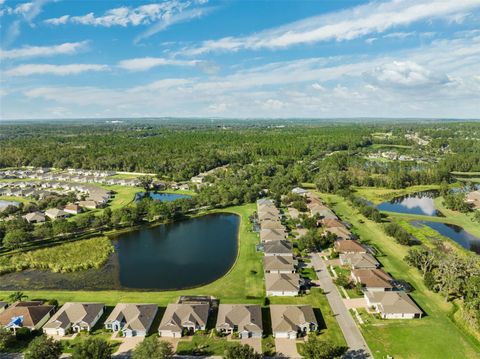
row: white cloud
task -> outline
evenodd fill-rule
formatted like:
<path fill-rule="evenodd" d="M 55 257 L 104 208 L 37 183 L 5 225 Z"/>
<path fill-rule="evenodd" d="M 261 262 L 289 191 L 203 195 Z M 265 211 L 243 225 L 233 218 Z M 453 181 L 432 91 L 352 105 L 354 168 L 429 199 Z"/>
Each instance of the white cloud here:
<path fill-rule="evenodd" d="M 387 2 L 374 2 L 338 12 L 309 18 L 245 37 L 227 37 L 216 40 L 204 41 L 201 46 L 183 49 L 182 53 L 189 55 L 195 55 L 215 51 L 236 51 L 244 49 L 256 50 L 261 49 L 275 49 L 284 48 L 300 44 L 310 44 L 318 42 L 335 40 L 339 41 L 350 40 L 374 33 L 380 33 L 399 26 L 405 26 L 417 21 L 449 18 L 456 14 L 460 14 L 472 9 L 480 7 L 480 0 L 457 0 L 453 1 L 437 0 L 394 0 Z"/>
<path fill-rule="evenodd" d="M 70 18 L 70 15 L 64 15 L 62 16 L 57 18 L 53 18 L 45 20 L 44 22 L 51 25 L 63 25 L 67 23 Z"/>
<path fill-rule="evenodd" d="M 119 61 L 118 66 L 121 68 L 132 71 L 145 71 L 155 67 L 162 66 L 169 66 L 167 65 L 180 66 L 193 67 L 198 65 L 200 61 L 194 60 L 179 60 L 162 58 L 154 57 L 146 57 L 142 58 L 137 58 Z"/>
<path fill-rule="evenodd" d="M 70 55 L 78 53 L 80 51 L 85 50 L 88 46 L 88 41 L 82 41 L 80 42 L 69 42 L 61 44 L 49 46 L 25 46 L 20 48 L 9 50 L 0 50 L 0 57 L 4 59 L 17 59 L 22 58 L 41 57 L 45 57 L 57 55 Z"/>
<path fill-rule="evenodd" d="M 40 64 L 25 64 L 9 69 L 4 72 L 6 76 L 19 76 L 42 75 L 58 75 L 62 76 L 79 74 L 85 72 L 100 71 L 104 71 L 108 70 L 108 66 L 104 65 L 94 64 L 74 64 L 62 65 Z"/>
<path fill-rule="evenodd" d="M 410 37 L 415 36 L 416 33 L 414 32 L 393 32 L 383 36 L 383 38 L 390 39 L 404 39 Z"/>

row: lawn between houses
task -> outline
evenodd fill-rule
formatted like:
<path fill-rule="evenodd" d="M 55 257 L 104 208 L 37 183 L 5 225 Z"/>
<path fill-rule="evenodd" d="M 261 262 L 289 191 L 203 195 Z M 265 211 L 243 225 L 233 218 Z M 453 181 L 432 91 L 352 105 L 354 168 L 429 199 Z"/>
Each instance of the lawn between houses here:
<path fill-rule="evenodd" d="M 209 284 L 192 289 L 169 291 L 122 291 L 118 290 L 98 291 L 72 291 L 56 290 L 22 291 L 31 299 L 56 299 L 61 304 L 69 301 L 102 302 L 111 308 L 120 302 L 155 303 L 161 307 L 159 312 L 162 313 L 169 303 L 175 303 L 180 295 L 211 295 L 219 299 L 221 303 L 248 303 L 264 305 L 265 297 L 263 266 L 263 254 L 256 251 L 255 245 L 258 244 L 258 234 L 252 231 L 252 227 L 249 218 L 255 210 L 255 203 L 204 212 L 209 213 L 221 212 L 237 214 L 241 217 L 237 258 L 230 271 L 221 278 Z M 310 304 L 317 312 L 321 339 L 329 340 L 338 345 L 346 345 L 343 335 L 332 313 L 325 295 L 317 288 L 313 288 L 310 294 L 297 297 L 270 297 L 271 304 Z M 225 339 L 203 336 L 198 336 L 191 342 L 183 341 L 179 347 L 179 351 L 187 351 L 196 345 L 208 345 L 209 351 L 215 354 L 222 354 L 227 344 Z M 270 328 L 266 327 L 266 333 L 268 337 L 263 339 L 265 346 L 273 341 L 269 332 Z M 13 291 L 0 291 L 0 300 L 8 297 Z M 268 307 L 264 306 L 263 312 L 268 314 Z"/>
<path fill-rule="evenodd" d="M 328 194 L 320 194 L 342 219 L 352 224 L 355 232 L 361 240 L 377 247 L 380 253 L 377 257 L 387 272 L 397 279 L 407 280 L 416 289 L 411 293 L 412 297 L 423 310 L 426 316 L 422 319 L 408 320 L 378 320 L 373 318 L 369 323 L 359 326 L 375 358 L 383 358 L 390 355 L 396 358 L 430 358 L 434 359 L 451 358 L 474 358 L 479 356 L 480 350 L 480 342 L 461 328 L 461 325 L 453 321 L 456 308 L 454 304 L 445 302 L 441 296 L 428 290 L 425 286 L 418 270 L 408 265 L 403 259 L 407 255 L 408 247 L 398 244 L 395 240 L 384 233 L 381 225 L 369 220 L 356 211 L 340 196 Z"/>

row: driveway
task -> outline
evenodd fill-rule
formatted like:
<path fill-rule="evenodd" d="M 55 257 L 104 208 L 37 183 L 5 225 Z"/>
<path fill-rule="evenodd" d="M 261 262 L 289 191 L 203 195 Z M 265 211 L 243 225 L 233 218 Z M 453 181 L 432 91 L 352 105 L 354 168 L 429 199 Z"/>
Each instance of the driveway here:
<path fill-rule="evenodd" d="M 318 278 L 314 283 L 320 286 L 324 291 L 332 311 L 342 331 L 347 343 L 349 350 L 343 358 L 353 358 L 357 359 L 364 358 L 373 358 L 373 357 L 359 329 L 351 316 L 349 311 L 345 305 L 341 296 L 333 282 L 328 272 L 326 264 L 317 253 L 313 253 L 311 257 L 313 267 L 315 268 Z"/>
<path fill-rule="evenodd" d="M 144 339 L 144 337 L 140 336 L 136 337 L 124 337 L 120 338 L 114 337 L 116 338 L 111 338 L 122 343 L 114 354 L 115 359 L 116 358 L 129 358 L 134 349 L 138 343 L 142 342 Z"/>
<path fill-rule="evenodd" d="M 262 344 L 261 338 L 247 338 L 243 339 L 240 339 L 240 343 L 243 345 L 248 345 L 254 349 L 257 353 L 262 353 L 262 347 L 261 342 Z"/>
<path fill-rule="evenodd" d="M 296 345 L 297 344 L 296 340 L 291 339 L 275 338 L 275 344 L 277 356 L 281 357 L 294 358 L 301 358 L 301 357 L 298 353 Z"/>
<path fill-rule="evenodd" d="M 349 299 L 343 299 L 344 303 L 347 308 L 347 309 L 362 308 L 366 308 L 367 306 L 367 304 L 365 298 L 353 298 Z"/>

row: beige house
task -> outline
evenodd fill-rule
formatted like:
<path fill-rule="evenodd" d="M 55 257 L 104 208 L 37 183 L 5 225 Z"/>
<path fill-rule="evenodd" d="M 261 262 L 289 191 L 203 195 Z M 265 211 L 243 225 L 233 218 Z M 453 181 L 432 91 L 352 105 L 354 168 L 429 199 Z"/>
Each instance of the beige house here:
<path fill-rule="evenodd" d="M 273 335 L 276 338 L 280 338 L 295 339 L 306 335 L 310 332 L 315 332 L 318 328 L 318 323 L 311 305 L 270 305 L 270 309 Z"/>
<path fill-rule="evenodd" d="M 340 263 L 343 265 L 347 265 L 354 269 L 369 269 L 379 268 L 380 264 L 375 257 L 368 253 L 347 253 L 345 254 L 340 254 Z"/>
<path fill-rule="evenodd" d="M 283 240 L 279 241 L 274 241 L 266 242 L 264 245 L 264 255 L 267 256 L 275 256 L 279 255 L 284 256 L 293 256 L 292 249 L 292 245 L 289 241 Z"/>
<path fill-rule="evenodd" d="M 300 278 L 298 274 L 294 273 L 266 273 L 265 276 L 266 296 L 295 296 L 299 294 L 300 286 Z"/>
<path fill-rule="evenodd" d="M 476 209 L 480 209 L 480 191 L 472 191 L 466 195 L 465 202 L 469 204 L 474 208 Z"/>
<path fill-rule="evenodd" d="M 361 283 L 362 287 L 370 291 L 387 291 L 393 288 L 392 284 L 393 278 L 389 275 L 383 271 L 379 269 L 354 269 L 351 273 L 351 277 L 354 283 Z"/>
<path fill-rule="evenodd" d="M 58 312 L 54 314 L 48 322 L 43 328 L 44 333 L 48 335 L 64 336 L 70 332 L 91 331 L 104 312 L 105 308 L 105 304 L 101 303 L 90 303 L 66 302 Z"/>
<path fill-rule="evenodd" d="M 365 248 L 355 240 L 339 240 L 334 243 L 334 250 L 338 253 L 365 253 L 367 252 Z"/>
<path fill-rule="evenodd" d="M 406 293 L 397 291 L 377 291 L 373 292 L 367 291 L 364 295 L 367 305 L 375 310 L 383 319 L 406 319 L 421 318 L 422 314 L 422 311 Z"/>
<path fill-rule="evenodd" d="M 113 310 L 104 323 L 104 327 L 113 331 L 114 332 L 122 332 L 124 337 L 143 336 L 147 335 L 158 311 L 158 306 L 155 304 L 144 304 L 122 303 L 118 303 Z"/>
<path fill-rule="evenodd" d="M 31 330 L 38 330 L 46 323 L 55 310 L 55 306 L 50 305 L 46 305 L 41 301 L 31 301 L 27 302 L 17 302 L 0 312 L 0 328 L 4 328 L 15 332 L 18 328 L 27 328 Z"/>
<path fill-rule="evenodd" d="M 333 227 L 331 228 L 327 228 L 325 229 L 325 233 L 329 233 L 334 234 L 337 238 L 339 240 L 348 240 L 352 239 L 352 234 L 349 230 L 344 227 Z"/>
<path fill-rule="evenodd" d="M 89 209 L 95 209 L 99 207 L 98 203 L 96 201 L 90 200 L 87 200 L 83 201 L 79 201 L 78 204 L 81 207 Z"/>
<path fill-rule="evenodd" d="M 284 230 L 274 229 L 261 229 L 260 234 L 260 238 L 261 242 L 266 242 L 273 241 L 282 240 L 286 239 L 286 233 Z"/>
<path fill-rule="evenodd" d="M 82 207 L 76 204 L 67 204 L 64 208 L 63 210 L 67 213 L 72 214 L 77 214 L 82 212 Z"/>
<path fill-rule="evenodd" d="M 282 231 L 286 230 L 285 229 L 284 225 L 278 220 L 279 219 L 275 220 L 268 219 L 266 220 L 261 221 L 260 226 L 262 230 L 267 229 L 274 229 Z"/>
<path fill-rule="evenodd" d="M 292 256 L 264 256 L 263 260 L 264 264 L 264 269 L 265 273 L 295 273 L 295 266 L 297 263 Z"/>
<path fill-rule="evenodd" d="M 45 213 L 46 216 L 53 220 L 57 219 L 64 218 L 68 217 L 68 213 L 67 213 L 64 211 L 56 208 L 53 208 L 46 210 Z"/>
<path fill-rule="evenodd" d="M 46 219 L 44 214 L 41 212 L 33 212 L 29 213 L 22 217 L 24 218 L 30 223 L 40 223 L 45 222 Z"/>
<path fill-rule="evenodd" d="M 216 325 L 216 330 L 221 333 L 230 334 L 237 332 L 240 338 L 261 338 L 263 333 L 263 328 L 261 310 L 260 305 L 227 304 L 221 304 L 219 307 Z"/>
<path fill-rule="evenodd" d="M 209 304 L 186 304 L 169 304 L 165 312 L 159 327 L 159 335 L 162 337 L 167 337 L 180 338 L 186 332 L 191 335 L 198 330 L 205 330 L 210 308 Z"/>

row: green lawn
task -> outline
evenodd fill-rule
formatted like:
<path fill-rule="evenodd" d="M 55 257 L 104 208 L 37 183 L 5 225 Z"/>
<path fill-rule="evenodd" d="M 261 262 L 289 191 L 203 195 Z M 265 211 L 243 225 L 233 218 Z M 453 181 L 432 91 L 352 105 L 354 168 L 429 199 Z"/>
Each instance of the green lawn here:
<path fill-rule="evenodd" d="M 27 198 L 22 197 L 10 196 L 0 196 L 0 200 L 9 201 L 13 201 L 22 203 L 26 204 L 31 202 L 35 203 L 35 200 L 31 200 Z"/>
<path fill-rule="evenodd" d="M 398 279 L 403 279 L 412 284 L 415 290 L 411 295 L 426 314 L 424 318 L 417 320 L 382 320 L 374 321 L 361 327 L 364 336 L 375 357 L 382 358 L 389 354 L 395 358 L 430 358 L 434 359 L 467 358 L 478 358 L 480 351 L 480 343 L 461 329 L 451 318 L 454 307 L 453 303 L 448 303 L 439 295 L 428 290 L 424 285 L 420 273 L 414 268 L 407 265 L 403 260 L 409 248 L 399 244 L 392 238 L 385 235 L 380 225 L 365 218 L 347 204 L 343 198 L 335 195 L 321 194 L 341 218 L 352 223 L 361 239 L 374 245 L 380 249 L 383 255 L 376 258 L 384 265 L 384 269 Z"/>

